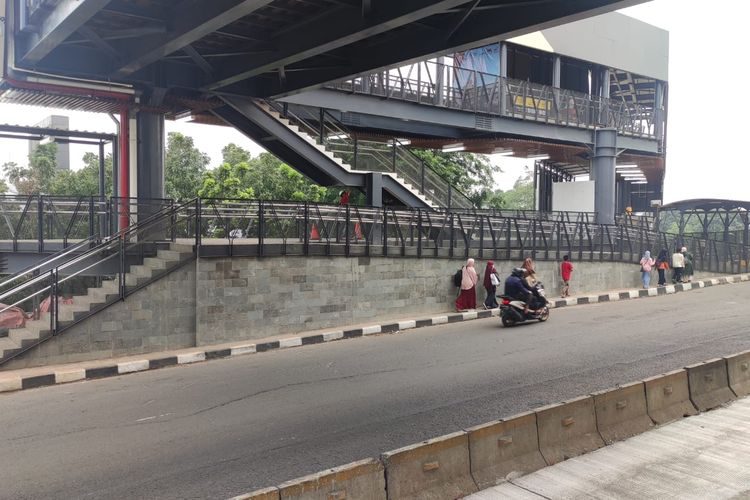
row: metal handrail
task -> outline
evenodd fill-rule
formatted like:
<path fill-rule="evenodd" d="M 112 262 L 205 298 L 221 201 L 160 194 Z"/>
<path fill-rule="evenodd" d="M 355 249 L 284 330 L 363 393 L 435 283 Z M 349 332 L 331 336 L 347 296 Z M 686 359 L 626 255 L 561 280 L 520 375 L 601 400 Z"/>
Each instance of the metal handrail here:
<path fill-rule="evenodd" d="M 471 112 L 554 123 L 558 125 L 588 128 L 595 126 L 614 126 L 620 133 L 662 140 L 663 133 L 664 110 L 566 89 L 514 79 L 472 69 L 462 68 L 432 60 L 426 60 L 404 66 L 391 67 L 376 73 L 362 75 L 342 81 L 329 83 L 326 87 L 347 92 L 370 95 Z"/>
<path fill-rule="evenodd" d="M 450 206 L 452 192 L 456 193 L 459 200 L 466 204 L 465 209 L 474 206 L 469 197 L 459 189 L 453 186 L 448 179 L 438 172 L 430 165 L 426 163 L 401 142 L 394 138 L 389 142 L 394 149 L 393 158 L 389 161 L 381 156 L 375 158 L 386 167 L 385 171 L 401 174 L 417 188 L 420 194 L 437 202 Z M 360 152 L 360 146 L 355 133 L 328 111 L 321 108 L 318 119 L 320 123 L 318 129 L 306 120 L 282 105 L 272 100 L 265 100 L 266 104 L 286 117 L 292 117 L 308 134 L 318 138 L 325 146 L 330 137 L 335 137 L 334 141 L 342 141 L 353 149 L 353 153 L 355 160 L 351 167 L 357 171 L 357 157 Z M 422 179 L 416 179 L 403 168 L 399 169 L 396 155 L 403 152 L 420 163 L 421 167 L 439 178 L 445 185 L 444 189 L 449 193 L 447 203 L 439 199 L 424 188 L 424 183 Z"/>

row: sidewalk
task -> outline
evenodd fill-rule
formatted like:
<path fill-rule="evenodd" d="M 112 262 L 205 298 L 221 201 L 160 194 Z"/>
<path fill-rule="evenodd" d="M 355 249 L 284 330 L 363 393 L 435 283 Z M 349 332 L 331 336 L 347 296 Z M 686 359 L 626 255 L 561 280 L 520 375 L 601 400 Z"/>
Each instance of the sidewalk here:
<path fill-rule="evenodd" d="M 608 499 L 741 499 L 750 499 L 750 398 L 743 398 L 723 408 L 690 417 L 555 465 L 466 497 L 473 500 L 516 499 L 571 499 L 575 498 Z"/>
<path fill-rule="evenodd" d="M 319 330 L 294 334 L 290 336 L 278 336 L 217 345 L 195 347 L 115 358 L 5 371 L 0 371 L 0 393 L 89 379 L 108 377 L 178 365 L 294 347 L 378 334 L 397 333 L 416 328 L 494 317 L 499 316 L 499 309 L 454 313 L 436 313 L 430 316 L 419 316 L 411 318 L 390 318 L 379 324 L 364 324 L 352 325 L 332 330 Z M 750 275 L 736 275 L 656 288 L 606 291 L 598 293 L 589 293 L 562 299 L 549 298 L 551 308 L 651 297 L 719 285 L 750 281 Z"/>

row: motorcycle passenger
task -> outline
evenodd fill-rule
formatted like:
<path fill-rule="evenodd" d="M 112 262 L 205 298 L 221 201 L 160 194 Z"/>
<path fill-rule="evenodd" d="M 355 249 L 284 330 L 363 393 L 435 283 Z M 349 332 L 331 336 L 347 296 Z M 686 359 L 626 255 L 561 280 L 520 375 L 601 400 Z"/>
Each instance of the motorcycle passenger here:
<path fill-rule="evenodd" d="M 523 313 L 528 314 L 530 305 L 534 298 L 534 292 L 531 286 L 524 280 L 525 270 L 522 268 L 514 268 L 510 276 L 506 279 L 504 287 L 504 295 L 513 298 L 513 299 L 523 301 L 525 305 Z"/>

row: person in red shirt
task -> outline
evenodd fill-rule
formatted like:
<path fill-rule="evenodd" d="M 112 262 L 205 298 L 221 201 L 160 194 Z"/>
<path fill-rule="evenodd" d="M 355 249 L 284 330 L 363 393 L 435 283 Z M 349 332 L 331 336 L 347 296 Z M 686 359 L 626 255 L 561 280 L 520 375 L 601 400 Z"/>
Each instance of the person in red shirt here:
<path fill-rule="evenodd" d="M 349 203 L 349 199 L 350 195 L 348 190 L 344 190 L 340 192 L 340 199 L 339 204 L 343 206 L 348 205 Z"/>
<path fill-rule="evenodd" d="M 563 255 L 563 261 L 561 264 L 561 274 L 563 285 L 561 293 L 561 297 L 565 298 L 569 296 L 569 284 L 573 270 L 573 266 L 569 259 L 569 255 Z"/>

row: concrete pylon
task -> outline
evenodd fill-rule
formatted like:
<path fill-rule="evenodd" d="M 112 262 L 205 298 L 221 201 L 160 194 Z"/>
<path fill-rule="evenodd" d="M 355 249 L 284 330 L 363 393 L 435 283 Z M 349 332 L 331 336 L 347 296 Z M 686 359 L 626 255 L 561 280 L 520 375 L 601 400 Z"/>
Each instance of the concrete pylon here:
<path fill-rule="evenodd" d="M 594 155 L 592 167 L 592 172 L 595 185 L 595 198 L 594 203 L 596 224 L 614 224 L 615 218 L 616 193 L 615 188 L 615 170 L 617 151 L 617 130 L 613 128 L 602 128 L 594 131 Z"/>

